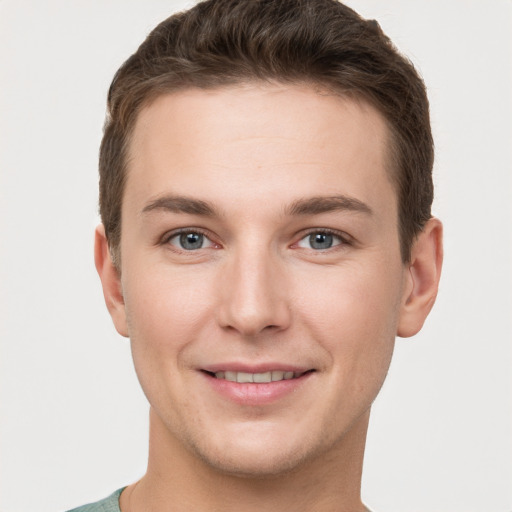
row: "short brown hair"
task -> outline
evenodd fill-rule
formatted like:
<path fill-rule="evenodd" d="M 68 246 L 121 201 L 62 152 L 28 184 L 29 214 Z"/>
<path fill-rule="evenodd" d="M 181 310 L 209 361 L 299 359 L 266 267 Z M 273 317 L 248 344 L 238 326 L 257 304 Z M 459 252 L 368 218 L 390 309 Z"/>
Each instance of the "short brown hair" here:
<path fill-rule="evenodd" d="M 247 82 L 268 81 L 283 83 L 307 83 L 364 99 L 378 109 L 387 121 L 391 136 L 391 175 L 397 190 L 399 214 L 398 218 L 402 260 L 408 262 L 412 243 L 431 215 L 433 150 L 428 101 L 424 84 L 411 63 L 399 53 L 375 21 L 363 19 L 354 11 L 335 0 L 207 0 L 186 11 L 171 16 L 155 28 L 132 56 L 118 70 L 109 89 L 107 115 L 100 152 L 100 214 L 115 262 L 118 266 L 121 225 L 121 212 L 130 138 L 138 113 L 159 95 L 188 88 L 214 88 Z"/>

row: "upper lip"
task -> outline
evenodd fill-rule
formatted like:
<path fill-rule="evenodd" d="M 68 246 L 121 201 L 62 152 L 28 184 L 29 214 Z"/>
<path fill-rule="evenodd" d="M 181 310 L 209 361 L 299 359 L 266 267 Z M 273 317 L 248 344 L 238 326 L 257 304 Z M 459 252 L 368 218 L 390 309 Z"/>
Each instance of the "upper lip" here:
<path fill-rule="evenodd" d="M 306 366 L 275 362 L 277 363 L 270 362 L 254 364 L 255 363 L 228 362 L 223 363 L 217 363 L 205 366 L 199 369 L 211 373 L 215 373 L 223 371 L 241 372 L 248 373 L 264 373 L 272 371 L 294 372 L 300 374 L 314 369 Z"/>

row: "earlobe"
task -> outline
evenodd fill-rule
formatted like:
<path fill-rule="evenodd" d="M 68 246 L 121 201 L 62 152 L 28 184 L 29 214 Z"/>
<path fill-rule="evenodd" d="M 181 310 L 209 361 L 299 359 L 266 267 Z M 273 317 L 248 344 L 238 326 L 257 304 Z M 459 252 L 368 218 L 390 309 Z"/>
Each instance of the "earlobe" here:
<path fill-rule="evenodd" d="M 121 284 L 120 273 L 113 263 L 110 252 L 103 225 L 99 225 L 96 229 L 95 234 L 95 265 L 101 281 L 106 305 L 111 316 L 116 330 L 123 336 L 128 337 L 128 333 L 125 307 Z"/>
<path fill-rule="evenodd" d="M 404 285 L 404 290 L 397 332 L 398 336 L 407 337 L 415 335 L 422 327 L 435 301 L 437 295 L 443 259 L 442 232 L 442 223 L 437 218 L 431 218 L 417 238 L 412 248 L 410 261 L 408 267 Z"/>

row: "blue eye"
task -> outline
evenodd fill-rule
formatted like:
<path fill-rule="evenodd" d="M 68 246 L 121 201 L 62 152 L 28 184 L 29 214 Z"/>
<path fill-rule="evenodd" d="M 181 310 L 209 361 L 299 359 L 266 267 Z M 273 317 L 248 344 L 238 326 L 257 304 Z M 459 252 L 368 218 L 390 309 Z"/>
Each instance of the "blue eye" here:
<path fill-rule="evenodd" d="M 326 250 L 331 248 L 335 246 L 341 245 L 343 241 L 341 237 L 332 233 L 324 231 L 318 231 L 309 234 L 298 242 L 298 246 L 304 248 L 316 250 Z"/>
<path fill-rule="evenodd" d="M 172 245 L 182 250 L 188 251 L 192 251 L 208 247 L 212 247 L 213 243 L 204 235 L 201 233 L 193 231 L 188 231 L 179 233 L 171 237 L 168 242 Z"/>

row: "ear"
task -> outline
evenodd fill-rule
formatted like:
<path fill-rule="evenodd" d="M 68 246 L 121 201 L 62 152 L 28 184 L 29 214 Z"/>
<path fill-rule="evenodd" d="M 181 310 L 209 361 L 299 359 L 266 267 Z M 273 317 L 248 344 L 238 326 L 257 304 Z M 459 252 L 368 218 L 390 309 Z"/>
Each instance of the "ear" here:
<path fill-rule="evenodd" d="M 397 332 L 398 336 L 407 337 L 415 335 L 422 327 L 436 299 L 441 272 L 443 257 L 442 236 L 443 230 L 441 222 L 435 218 L 431 218 L 417 238 L 411 250 L 411 259 L 407 266 L 404 284 L 404 290 Z"/>
<path fill-rule="evenodd" d="M 119 270 L 113 264 L 103 225 L 99 225 L 96 229 L 95 234 L 95 265 L 101 281 L 106 305 L 111 316 L 115 327 L 119 334 L 128 338 L 128 333 L 125 307 Z"/>

